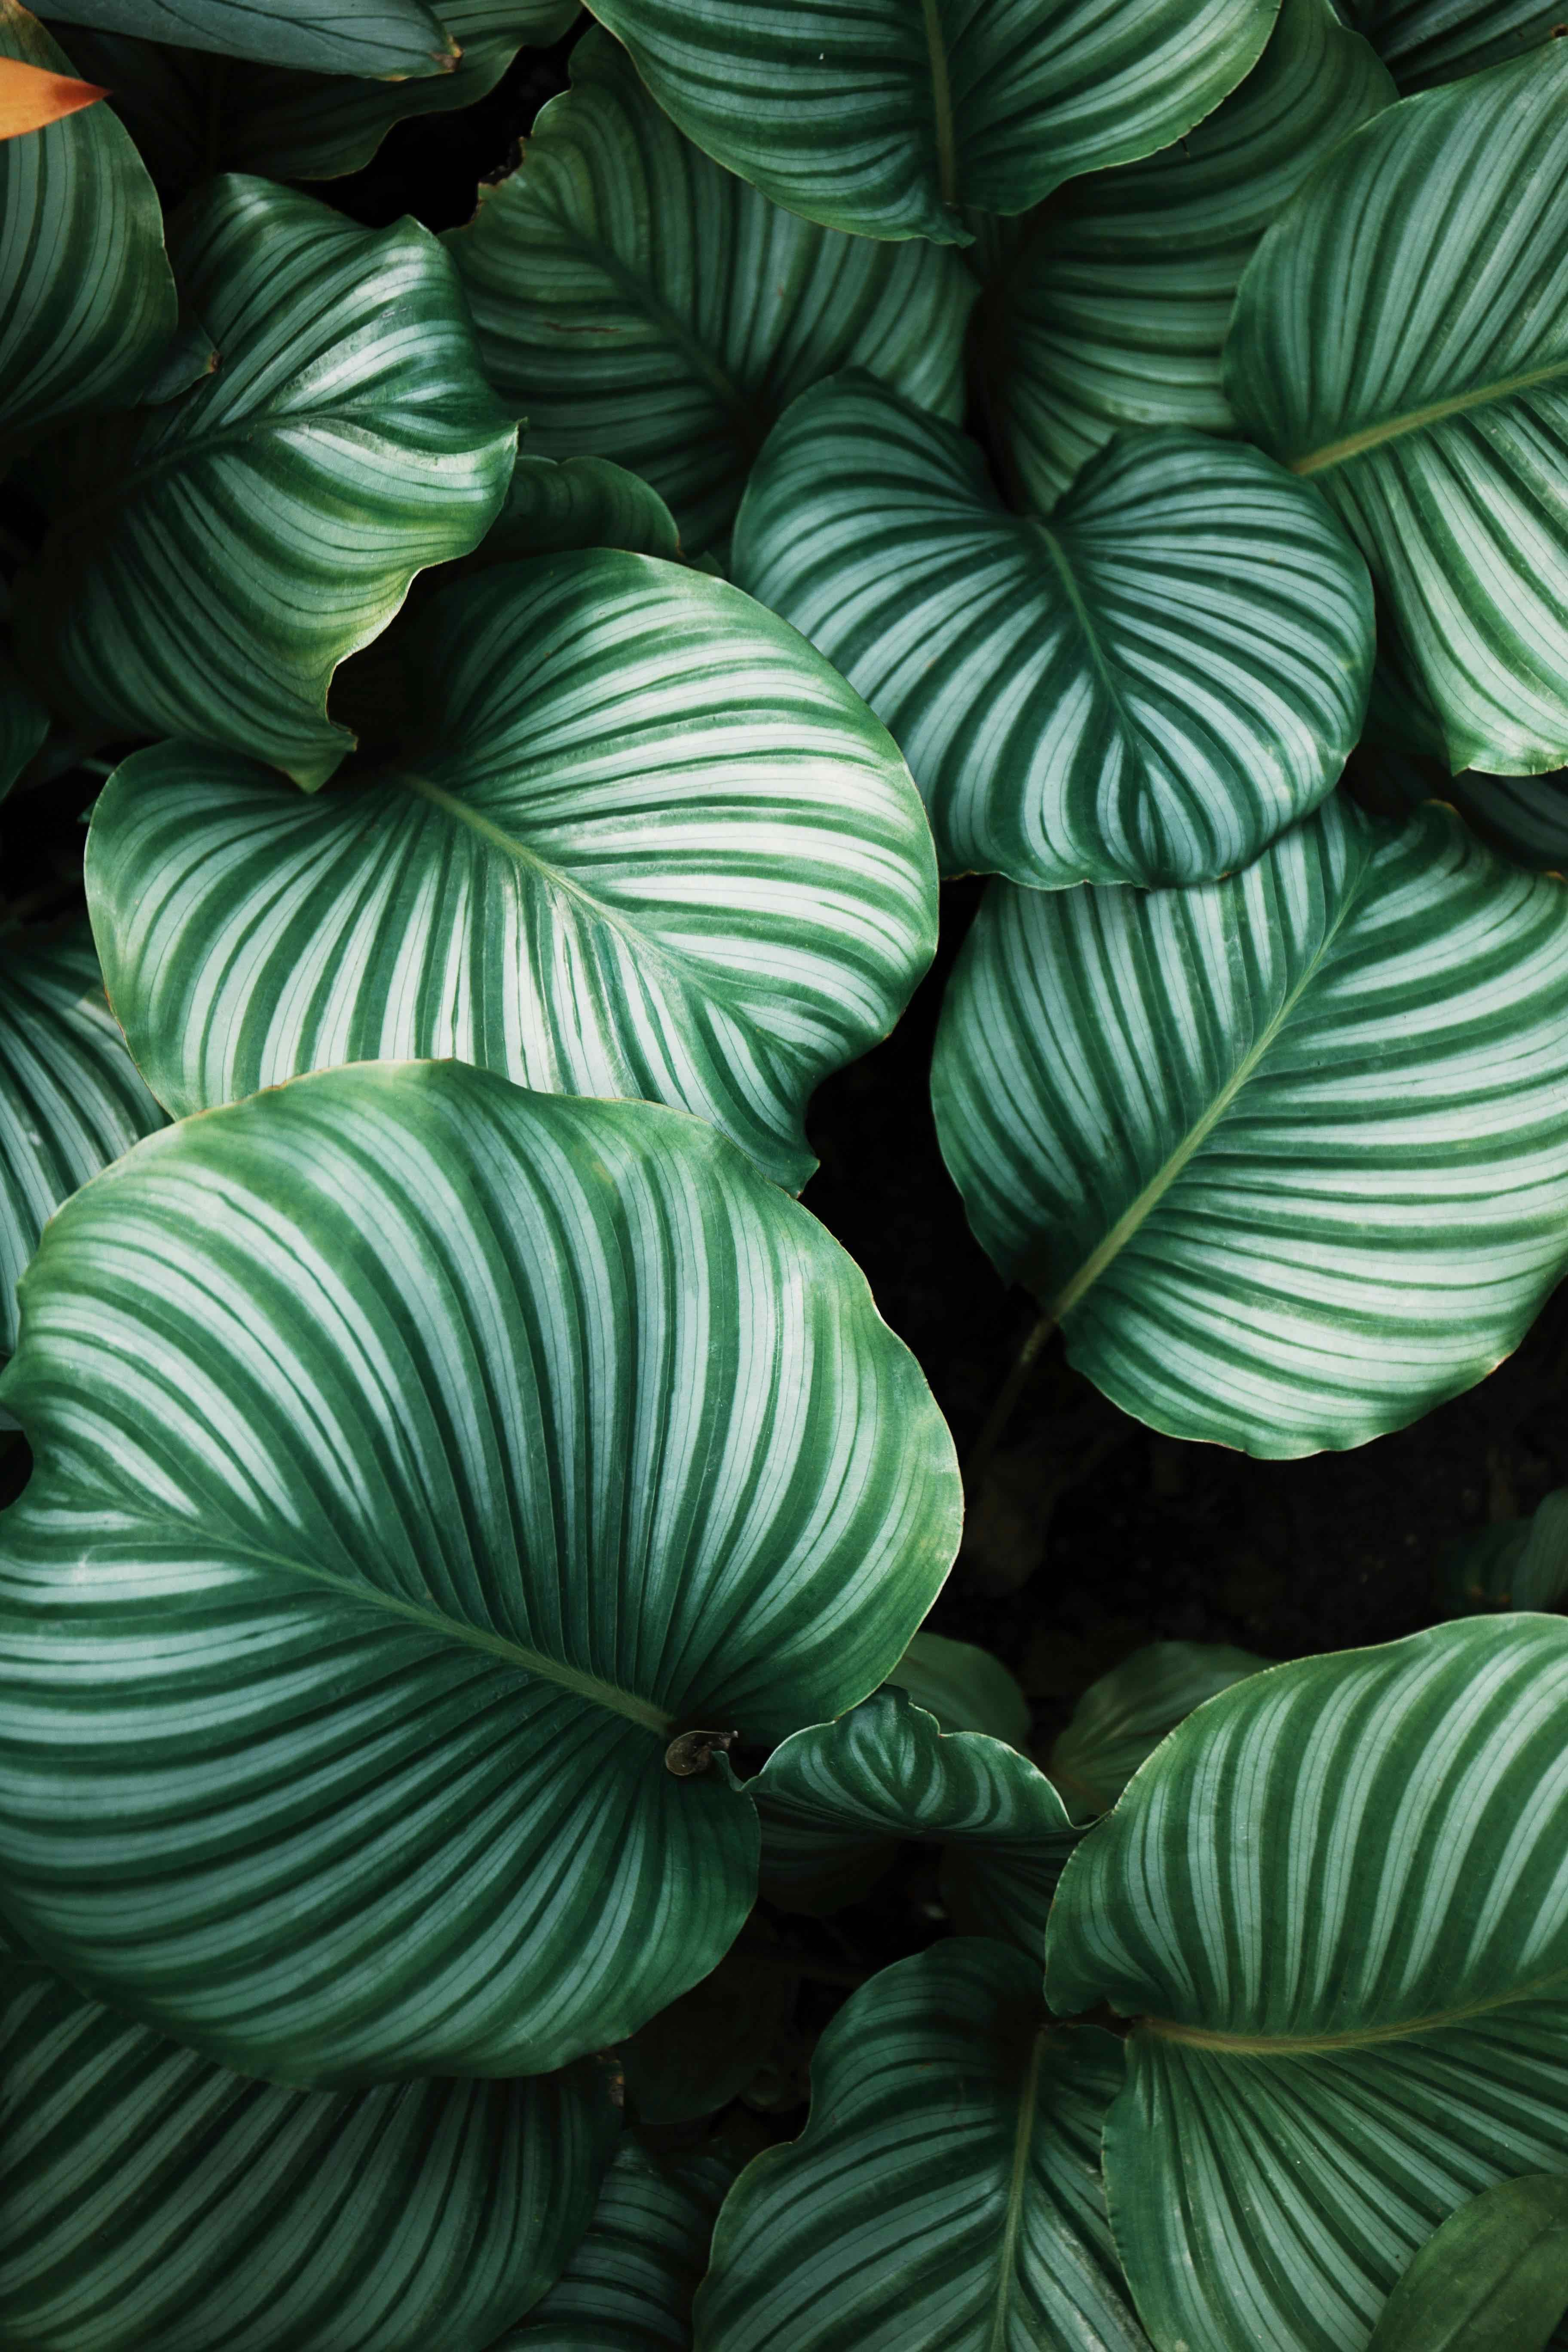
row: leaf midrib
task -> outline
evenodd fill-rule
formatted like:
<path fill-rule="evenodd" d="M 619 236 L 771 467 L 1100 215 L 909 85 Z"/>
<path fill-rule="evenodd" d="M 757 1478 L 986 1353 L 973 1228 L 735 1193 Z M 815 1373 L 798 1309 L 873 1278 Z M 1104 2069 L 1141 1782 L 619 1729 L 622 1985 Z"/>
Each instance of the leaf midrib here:
<path fill-rule="evenodd" d="M 950 206 L 957 204 L 956 151 L 950 72 L 940 11 L 940 0 L 921 0 L 935 125 L 939 191 L 942 202 Z"/>
<path fill-rule="evenodd" d="M 1005 2352 L 1008 2334 L 1007 2322 L 1014 2290 L 1017 2250 L 1038 2096 L 1038 2084 L 1047 2035 L 1043 2028 L 1033 2036 L 1030 2059 L 1021 2094 L 1012 2154 L 1007 2197 L 987 2352 Z"/>
<path fill-rule="evenodd" d="M 1289 470 L 1300 476 L 1309 476 L 1338 467 L 1375 447 L 1422 430 L 1449 417 L 1500 402 L 1535 386 L 1568 375 L 1567 358 L 1459 394 L 1362 428 L 1306 455 L 1288 461 Z"/>
<path fill-rule="evenodd" d="M 1049 1319 L 1060 1325 L 1137 1234 L 1232 1106 L 1279 1037 L 1329 956 L 1340 932 L 1356 905 L 1370 866 L 1370 860 L 1346 891 L 1345 899 L 1295 986 L 1208 1108 L 1046 1310 Z"/>
<path fill-rule="evenodd" d="M 1313 2035 L 1252 2035 L 1188 2025 L 1174 2020 L 1148 2016 L 1136 2019 L 1134 2031 L 1183 2046 L 1245 2058 L 1295 2058 L 1374 2046 L 1450 2029 L 1505 2009 L 1547 1997 L 1557 1989 L 1568 1989 L 1568 1969 L 1559 1969 L 1524 1986 L 1493 1997 L 1414 2020 Z"/>

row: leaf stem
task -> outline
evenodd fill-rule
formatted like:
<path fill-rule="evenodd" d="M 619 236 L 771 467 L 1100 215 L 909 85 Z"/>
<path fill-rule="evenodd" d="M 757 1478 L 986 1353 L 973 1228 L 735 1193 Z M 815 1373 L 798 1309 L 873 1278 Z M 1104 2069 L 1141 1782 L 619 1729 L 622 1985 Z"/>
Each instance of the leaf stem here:
<path fill-rule="evenodd" d="M 966 1465 L 964 1485 L 972 1496 L 978 1492 L 980 1481 L 1005 1430 L 1040 1353 L 1057 1327 L 1054 1317 L 1042 1315 L 1027 1335 L 980 1432 Z"/>

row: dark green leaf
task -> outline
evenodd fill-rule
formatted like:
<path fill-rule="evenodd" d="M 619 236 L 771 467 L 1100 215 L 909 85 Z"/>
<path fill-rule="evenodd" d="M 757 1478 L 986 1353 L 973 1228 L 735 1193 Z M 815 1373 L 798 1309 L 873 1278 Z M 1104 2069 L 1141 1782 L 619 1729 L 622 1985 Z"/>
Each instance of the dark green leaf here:
<path fill-rule="evenodd" d="M 504 2337 L 493 2352 L 691 2352 L 691 2303 L 705 2269 L 714 2220 L 737 2167 L 722 2144 L 676 2158 L 654 2159 L 633 2138 L 624 2142 L 605 2180 L 592 2224 L 560 2280 L 518 2331 Z"/>
<path fill-rule="evenodd" d="M 467 566 L 589 548 L 614 548 L 670 561 L 680 558 L 679 534 L 668 507 L 652 486 L 618 465 L 599 457 L 581 457 L 560 462 L 526 454 L 517 460 L 503 509 Z"/>
<path fill-rule="evenodd" d="M 976 1645 L 922 1630 L 914 1635 L 906 1652 L 886 1680 L 902 1688 L 917 1706 L 935 1717 L 942 1733 L 980 1732 L 1021 1748 L 1028 1741 L 1031 1711 L 1021 1687 L 1002 1662 Z"/>
<path fill-rule="evenodd" d="M 1395 2287 L 1372 2336 L 1369 2352 L 1542 2352 L 1568 2305 L 1568 2178 L 1536 2174 L 1501 2182 L 1464 2205 L 1427 2242 Z"/>
<path fill-rule="evenodd" d="M 627 2096 L 640 2123 L 656 2126 L 682 2123 L 714 2114 L 744 2091 L 769 2059 L 790 2021 L 800 1981 L 782 1945 L 761 1949 L 732 1948 L 714 1970 L 619 2046 L 616 2053 L 625 2074 Z M 760 1935 L 759 1921 L 747 1933 Z"/>
<path fill-rule="evenodd" d="M 1438 1564 L 1439 1592 L 1458 1609 L 1541 1611 L 1556 1608 L 1568 1591 L 1568 1487 L 1546 1495 L 1530 1519 L 1515 1519 L 1486 1528 L 1451 1546 Z"/>
<path fill-rule="evenodd" d="M 457 62 L 457 47 L 436 14 L 418 0 L 333 0 L 330 12 L 301 0 L 48 0 L 48 14 L 63 24 L 170 43 L 237 58 L 321 72 L 404 79 L 448 72 Z"/>
<path fill-rule="evenodd" d="M 1545 42 L 1562 30 L 1561 10 L 1553 0 L 1542 6 L 1542 0 L 1338 0 L 1343 15 L 1379 51 L 1403 89 L 1411 90 L 1467 76 Z"/>
<path fill-rule="evenodd" d="M 0 1392 L 26 1432 L 37 1467 L 0 1527 L 0 1898 L 38 1952 L 89 1991 L 247 2072 L 331 2084 L 405 2074 L 537 2072 L 627 2035 L 718 1963 L 753 1901 L 757 1823 L 721 1759 L 683 1777 L 665 1760 L 675 1736 L 700 1730 L 768 1742 L 849 1706 L 887 1674 L 930 1606 L 956 1545 L 960 1490 L 950 1440 L 912 1360 L 879 1319 L 862 1278 L 816 1223 L 700 1122 L 660 1108 L 532 1095 L 459 1064 L 337 1069 L 165 1130 L 83 1190 L 51 1223 L 24 1285 L 23 1338 Z"/>
<path fill-rule="evenodd" d="M 1164 1641 L 1142 1648 L 1084 1691 L 1069 1721 L 1054 1744 L 1046 1770 L 1076 1819 L 1109 1811 L 1136 1771 L 1173 1727 L 1205 1700 L 1271 1663 L 1237 1647 Z"/>
<path fill-rule="evenodd" d="M 47 737 L 50 723 L 48 712 L 23 683 L 10 664 L 0 658 L 0 801 L 5 798 Z"/>

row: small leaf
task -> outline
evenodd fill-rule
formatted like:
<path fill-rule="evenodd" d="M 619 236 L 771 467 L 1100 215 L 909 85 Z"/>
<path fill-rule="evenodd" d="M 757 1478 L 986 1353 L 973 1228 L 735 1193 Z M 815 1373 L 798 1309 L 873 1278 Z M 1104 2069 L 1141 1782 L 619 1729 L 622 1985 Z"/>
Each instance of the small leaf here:
<path fill-rule="evenodd" d="M 886 1680 L 904 1689 L 914 1703 L 935 1718 L 943 1733 L 978 1732 L 1021 1748 L 1028 1739 L 1031 1717 L 1027 1701 L 1016 1680 L 1000 1660 L 977 1646 L 922 1629 L 914 1635 L 904 1654 Z"/>
<path fill-rule="evenodd" d="M 860 2352 L 881 2343 L 976 2352 L 1026 2346 L 1033 2352 L 1145 2352 L 1111 2247 L 1099 2169 L 1100 2119 L 1122 2076 L 1121 2052 L 1109 2033 L 1049 2026 L 1043 2014 L 1037 1968 L 1016 1952 L 980 1939 L 954 1939 L 884 1970 L 855 1994 L 822 2036 L 813 2063 L 811 2119 L 799 2141 L 762 2154 L 741 2175 L 720 2214 L 710 2272 L 697 2297 L 697 2352 Z"/>
<path fill-rule="evenodd" d="M 1211 1696 L 1272 1663 L 1237 1647 L 1164 1641 L 1142 1648 L 1085 1690 L 1053 1748 L 1046 1771 L 1077 1820 L 1110 1810 L 1136 1771 L 1174 1727 Z"/>
<path fill-rule="evenodd" d="M 1394 2288 L 1371 2339 L 1367 2352 L 1542 2352 L 1568 2305 L 1568 2178 L 1536 2174 L 1501 2182 L 1458 2209 L 1422 2248 Z"/>
<path fill-rule="evenodd" d="M 845 365 L 861 365 L 912 399 L 955 418 L 962 411 L 963 333 L 975 287 L 957 257 L 921 247 L 890 249 L 806 226 L 693 150 L 647 96 L 624 50 L 595 32 L 573 52 L 573 88 L 540 113 L 520 168 L 500 186 L 483 191 L 476 221 L 446 240 L 464 282 L 489 380 L 529 424 L 530 451 L 556 458 L 595 454 L 646 477 L 673 510 L 689 556 L 723 547 L 751 466 L 771 424 L 802 391 Z"/>
<path fill-rule="evenodd" d="M 1170 1434 L 1231 1444 L 1269 1459 L 1364 1443 L 1473 1385 L 1516 1344 L 1568 1263 L 1568 893 L 1503 865 L 1435 805 L 1394 834 L 1336 800 L 1230 880 L 1187 891 L 1039 893 L 993 884 L 950 981 L 931 1074 L 939 1139 L 975 1233 L 1004 1275 L 1026 1283 L 1063 1329 L 1069 1359 L 1125 1410 Z"/>
<path fill-rule="evenodd" d="M 1568 1593 L 1568 1488 L 1560 1488 L 1544 1496 L 1531 1517 L 1490 1526 L 1450 1546 L 1438 1562 L 1438 1592 L 1457 1609 L 1543 1611 L 1555 1609 Z"/>
<path fill-rule="evenodd" d="M 732 1948 L 711 1972 L 618 2046 L 616 2056 L 624 2071 L 627 2098 L 640 2123 L 654 2126 L 684 2123 L 712 2115 L 745 2091 L 769 2058 L 789 2025 L 800 1981 L 783 1946 L 761 1949 Z M 758 1916 L 747 1935 L 763 1934 Z"/>
<path fill-rule="evenodd" d="M 10 664 L 0 657 L 0 800 L 4 800 L 47 737 L 50 723 L 48 711 L 25 686 Z"/>
<path fill-rule="evenodd" d="M 669 561 L 680 559 L 679 535 L 668 509 L 653 487 L 625 468 L 604 458 L 584 456 L 562 461 L 524 454 L 517 461 L 501 512 L 465 567 L 592 548 L 613 548 Z"/>
<path fill-rule="evenodd" d="M 0 1877 L 3 1904 L 43 1958 L 95 1996 L 243 2071 L 303 2083 L 543 2071 L 626 2036 L 718 1964 L 753 1903 L 756 1815 L 721 1758 L 687 1780 L 664 1769 L 667 1744 L 686 1727 L 732 1725 L 765 1743 L 850 1706 L 886 1674 L 929 1609 L 956 1548 L 960 1488 L 950 1440 L 913 1361 L 878 1318 L 862 1277 L 816 1223 L 699 1121 L 658 1108 L 533 1095 L 454 1062 L 339 1068 L 171 1129 L 124 1157 L 54 1217 L 24 1284 L 23 1339 L 0 1389 L 32 1445 L 33 1478 L 0 1524 Z"/>
<path fill-rule="evenodd" d="M 569 2074 L 519 2083 L 426 2081 L 333 2094 L 291 2091 L 240 2076 L 89 2001 L 35 1968 L 0 1984 L 0 2339 L 29 2352 L 185 2352 L 185 2347 L 244 2344 L 247 2352 L 295 2352 L 332 2344 L 369 2352 L 481 2352 L 552 2284 L 587 2224 L 620 2121 L 602 2071 L 585 2063 Z"/>

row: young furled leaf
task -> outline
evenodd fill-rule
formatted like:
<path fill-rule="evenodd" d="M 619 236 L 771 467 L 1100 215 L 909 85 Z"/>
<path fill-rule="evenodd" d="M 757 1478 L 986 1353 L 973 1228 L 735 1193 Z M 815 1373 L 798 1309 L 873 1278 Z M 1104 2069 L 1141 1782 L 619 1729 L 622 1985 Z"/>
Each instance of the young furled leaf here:
<path fill-rule="evenodd" d="M 236 1098 L 302 1071 L 363 1058 L 455 1055 L 544 1089 L 665 1100 L 717 1124 L 779 1181 L 797 1191 L 816 1165 L 804 1132 L 804 1108 L 817 1081 L 890 1030 L 935 950 L 936 877 L 920 803 L 892 742 L 841 679 L 793 632 L 725 584 L 637 556 L 600 550 L 493 570 L 445 592 L 408 634 L 405 666 L 423 696 L 405 757 L 365 780 L 307 799 L 253 763 L 171 744 L 135 756 L 99 801 L 88 849 L 89 888 L 111 1001 L 155 1094 L 180 1114 Z"/>
<path fill-rule="evenodd" d="M 530 451 L 560 458 L 588 454 L 609 457 L 646 478 L 671 507 L 690 556 L 724 546 L 751 465 L 771 425 L 801 392 L 844 366 L 861 366 L 915 401 L 954 418 L 962 412 L 963 334 L 975 285 L 956 257 L 923 247 L 887 248 L 805 225 L 698 152 L 653 104 L 625 53 L 603 33 L 593 33 L 573 52 L 573 89 L 542 110 L 520 168 L 499 187 L 484 190 L 476 220 L 446 240 L 462 278 L 489 380 L 529 424 Z"/>
<path fill-rule="evenodd" d="M 651 92 L 698 145 L 780 204 L 810 219 L 864 236 L 967 241 L 959 206 L 1004 215 L 1021 213 L 1071 176 L 1151 153 L 1203 120 L 1247 74 L 1266 44 L 1279 0 L 792 0 L 760 10 L 741 0 L 595 0 L 595 13 L 627 47 Z"/>
<path fill-rule="evenodd" d="M 1173 1435 L 1222 1442 L 1272 1459 L 1363 1443 L 1473 1385 L 1516 1344 L 1568 1263 L 1568 891 L 1502 864 L 1435 804 L 1395 834 L 1336 800 L 1238 876 L 1199 890 L 1043 894 L 994 883 L 950 981 L 931 1072 L 939 1139 L 974 1231 L 1002 1273 L 1026 1284 L 1063 1330 L 1069 1359 L 1123 1409 Z"/>
<path fill-rule="evenodd" d="M 1568 2170 L 1568 1762 L 1560 1728 L 1568 1695 L 1568 1622 L 1527 1617 L 1468 1622 L 1386 1645 L 1282 1664 L 1221 1693 L 1173 1733 L 1067 1865 L 1047 1933 L 1047 1997 L 1062 2012 L 1106 2000 L 1130 2019 L 1128 2082 L 1106 2119 L 1103 2162 L 1117 2248 L 1156 2346 L 1244 2344 L 1263 2352 L 1362 2352 L 1394 2284 L 1436 2226 L 1476 2192 L 1513 2173 Z"/>
<path fill-rule="evenodd" d="M 952 428 L 861 376 L 846 375 L 803 397 L 773 433 L 754 471 L 735 531 L 733 577 L 810 638 L 862 694 L 897 739 L 927 803 L 943 874 L 995 870 L 1035 890 L 1082 882 L 1186 883 L 1245 864 L 1331 791 L 1359 734 L 1371 677 L 1373 612 L 1364 564 L 1317 499 L 1257 451 L 1187 432 L 1119 436 L 1084 472 L 1047 521 L 1007 513 L 990 487 L 979 450 Z"/>
<path fill-rule="evenodd" d="M 33 1478 L 0 1524 L 0 1676 L 7 1761 L 0 1801 L 0 1900 L 42 1958 L 94 1995 L 243 2071 L 323 2085 L 411 2074 L 542 2072 L 630 2033 L 716 1965 L 753 1904 L 756 1812 L 713 1749 L 732 1734 L 767 1743 L 850 1706 L 887 1674 L 931 1605 L 956 1548 L 960 1487 L 950 1440 L 913 1361 L 879 1319 L 862 1278 L 812 1219 L 700 1122 L 660 1108 L 532 1095 L 459 1064 L 331 1070 L 165 1130 L 86 1187 L 51 1223 L 24 1284 L 23 1339 L 0 1389 L 32 1445 Z"/>

